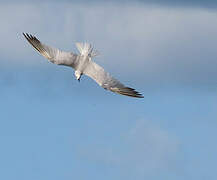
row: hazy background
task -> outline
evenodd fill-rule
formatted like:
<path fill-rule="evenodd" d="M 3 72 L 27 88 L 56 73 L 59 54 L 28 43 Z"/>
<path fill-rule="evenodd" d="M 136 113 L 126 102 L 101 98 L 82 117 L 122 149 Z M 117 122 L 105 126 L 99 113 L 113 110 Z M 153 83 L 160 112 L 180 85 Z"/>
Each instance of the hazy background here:
<path fill-rule="evenodd" d="M 0 143 L 0 179 L 45 180 L 74 179 L 85 180 L 89 179 L 100 180 L 128 180 L 161 179 L 174 180 L 193 179 L 202 180 L 206 179 L 213 180 L 217 179 L 217 140 L 217 51 L 217 2 L 213 0 L 203 1 L 189 0 L 163 1 L 157 0 L 131 1 L 123 0 L 107 2 L 99 1 L 71 1 L 0 1 Z M 102 54 L 94 60 L 101 65 L 115 77 L 125 84 L 136 89 L 144 95 L 144 99 L 135 99 L 114 94 L 104 90 L 92 80 L 83 76 L 80 83 L 75 80 L 74 71 L 68 67 L 58 66 L 50 63 L 36 52 L 22 36 L 22 32 L 30 33 L 36 36 L 44 43 L 68 51 L 78 52 L 75 47 L 75 42 L 89 41 Z"/>

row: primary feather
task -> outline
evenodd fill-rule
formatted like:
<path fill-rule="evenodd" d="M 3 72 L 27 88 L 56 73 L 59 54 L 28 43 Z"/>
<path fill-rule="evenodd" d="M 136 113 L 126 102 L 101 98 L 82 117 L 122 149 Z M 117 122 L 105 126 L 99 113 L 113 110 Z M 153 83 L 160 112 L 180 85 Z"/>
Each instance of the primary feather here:
<path fill-rule="evenodd" d="M 23 33 L 24 36 L 31 45 L 42 55 L 46 58 L 53 63 L 60 65 L 63 65 L 75 67 L 77 63 L 76 58 L 77 60 L 77 55 L 71 52 L 65 52 L 60 50 L 56 48 L 51 47 L 41 43 L 35 36 L 30 35 L 26 33 L 26 34 Z"/>
<path fill-rule="evenodd" d="M 113 92 L 128 96 L 140 98 L 143 98 L 143 96 L 132 88 L 127 87 L 125 86 L 116 79 L 114 78 L 100 66 L 94 62 L 92 61 L 91 60 L 84 70 L 84 72 L 83 73 L 88 76 L 95 80 L 100 86 L 107 90 L 109 90 Z"/>

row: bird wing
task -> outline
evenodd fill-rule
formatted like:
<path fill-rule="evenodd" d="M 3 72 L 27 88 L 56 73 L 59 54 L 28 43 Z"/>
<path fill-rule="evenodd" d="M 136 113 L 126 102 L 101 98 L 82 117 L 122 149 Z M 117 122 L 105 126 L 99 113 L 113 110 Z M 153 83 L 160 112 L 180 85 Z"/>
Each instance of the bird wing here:
<path fill-rule="evenodd" d="M 77 62 L 77 55 L 71 52 L 66 52 L 59 50 L 59 49 L 48 46 L 42 43 L 34 36 L 28 34 L 23 33 L 24 36 L 31 45 L 42 55 L 46 58 L 53 63 L 60 65 L 64 65 L 73 67 L 74 68 L 76 66 Z"/>
<path fill-rule="evenodd" d="M 89 63 L 84 70 L 83 74 L 84 74 L 90 77 L 94 80 L 102 87 L 107 90 L 109 90 L 113 92 L 128 96 L 133 97 L 139 98 L 143 98 L 142 94 L 141 94 L 135 90 L 135 89 L 124 86 L 124 85 L 114 78 L 108 73 L 100 66 L 94 62 L 93 61 L 89 61 Z"/>

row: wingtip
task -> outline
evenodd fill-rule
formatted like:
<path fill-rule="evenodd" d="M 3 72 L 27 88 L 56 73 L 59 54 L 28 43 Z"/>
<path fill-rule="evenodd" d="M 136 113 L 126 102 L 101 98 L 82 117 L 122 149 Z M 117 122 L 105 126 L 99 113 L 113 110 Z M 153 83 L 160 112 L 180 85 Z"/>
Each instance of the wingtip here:
<path fill-rule="evenodd" d="M 30 34 L 26 33 L 22 32 L 24 33 L 22 33 L 25 38 L 30 39 L 34 39 L 36 37 Z"/>
<path fill-rule="evenodd" d="M 144 98 L 144 96 L 140 93 L 135 90 L 135 89 L 127 87 L 122 87 L 124 88 L 111 88 L 110 90 L 116 93 L 127 96 L 137 98 Z"/>
<path fill-rule="evenodd" d="M 28 40 L 32 38 L 29 36 L 32 36 L 27 33 L 23 33 L 25 32 L 22 33 L 24 37 Z"/>
<path fill-rule="evenodd" d="M 141 95 L 136 98 L 145 98 L 143 97 L 145 96 Z"/>
<path fill-rule="evenodd" d="M 132 88 L 126 87 L 127 91 L 128 89 L 127 94 L 128 94 L 132 97 L 139 98 L 144 98 L 144 96 L 140 93 L 136 91 L 136 90 Z"/>
<path fill-rule="evenodd" d="M 25 32 L 22 33 L 25 38 L 26 38 L 26 34 L 28 33 L 23 33 Z"/>

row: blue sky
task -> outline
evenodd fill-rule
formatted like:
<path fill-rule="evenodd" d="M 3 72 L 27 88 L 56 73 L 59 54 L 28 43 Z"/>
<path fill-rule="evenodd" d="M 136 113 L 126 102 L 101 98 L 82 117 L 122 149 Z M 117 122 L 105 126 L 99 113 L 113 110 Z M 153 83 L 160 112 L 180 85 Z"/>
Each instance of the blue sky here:
<path fill-rule="evenodd" d="M 206 5 L 201 1 L 179 1 L 175 4 L 170 1 L 143 1 L 132 2 L 119 0 L 108 3 L 97 1 L 90 3 L 74 1 L 66 1 L 62 2 L 50 1 L 44 2 L 20 1 L 0 2 L 1 27 L 0 32 L 0 97 L 1 101 L 0 106 L 0 179 L 15 180 L 40 179 L 44 180 L 51 179 L 79 179 L 83 180 L 90 179 L 138 180 L 149 179 L 153 180 L 160 179 L 176 180 L 187 179 L 208 179 L 213 180 L 217 178 L 216 168 L 217 164 L 217 145 L 216 141 L 217 131 L 217 95 L 217 55 L 216 51 L 217 43 L 217 19 L 216 2 L 209 0 Z M 92 80 L 83 76 L 80 83 L 75 80 L 73 70 L 67 67 L 57 66 L 50 63 L 36 52 L 26 41 L 22 36 L 22 32 L 31 33 L 47 44 L 64 50 L 76 52 L 75 42 L 90 41 L 101 54 L 95 61 L 101 65 L 115 77 L 125 84 L 134 88 L 143 93 L 145 99 L 135 99 L 114 94 L 101 88 Z"/>

